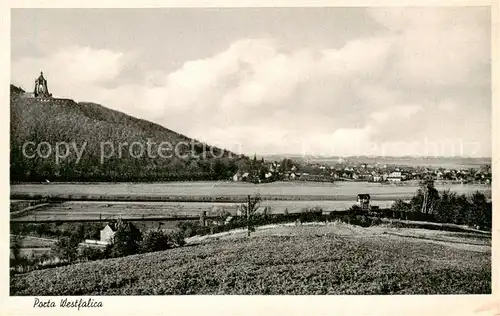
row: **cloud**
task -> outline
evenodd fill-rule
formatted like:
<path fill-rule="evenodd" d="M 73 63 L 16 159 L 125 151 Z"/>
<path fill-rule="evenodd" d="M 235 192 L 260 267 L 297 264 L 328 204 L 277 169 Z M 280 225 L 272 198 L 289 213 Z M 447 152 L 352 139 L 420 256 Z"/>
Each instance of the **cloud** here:
<path fill-rule="evenodd" d="M 483 142 L 481 152 L 474 155 L 490 155 L 490 98 L 487 94 L 489 89 L 489 23 L 484 22 L 484 12 L 480 10 L 428 9 L 403 10 L 378 8 L 369 11 L 371 17 L 387 29 L 383 32 L 371 37 L 352 38 L 339 47 L 308 48 L 286 47 L 276 38 L 245 38 L 233 42 L 220 52 L 197 60 L 188 60 L 175 71 L 165 71 L 160 68 L 141 73 L 127 81 L 120 80 L 136 61 L 131 53 L 87 47 L 71 47 L 41 58 L 23 58 L 12 63 L 13 81 L 32 83 L 39 68 L 46 70 L 50 89 L 57 95 L 92 101 L 162 124 L 166 127 L 206 142 L 246 153 L 300 153 L 334 155 L 382 154 L 399 155 L 403 144 L 407 144 L 411 154 L 426 154 L 410 148 L 413 142 L 442 141 L 454 136 L 466 141 Z M 388 142 L 399 145 L 383 147 Z"/>
<path fill-rule="evenodd" d="M 122 71 L 129 60 L 124 53 L 103 49 L 94 49 L 90 47 L 83 47 L 73 46 L 66 49 L 57 51 L 51 55 L 40 58 L 26 57 L 12 63 L 12 74 L 13 82 L 19 84 L 29 91 L 33 88 L 27 84 L 34 83 L 37 76 L 37 72 L 43 70 L 48 79 L 49 91 L 57 91 L 59 95 L 79 99 L 84 99 L 94 93 L 96 89 L 101 90 L 101 84 L 115 80 Z"/>
<path fill-rule="evenodd" d="M 369 12 L 373 18 L 388 29 L 395 42 L 393 75 L 408 85 L 440 85 L 474 84 L 473 80 L 482 75 L 481 70 L 486 71 L 490 66 L 490 48 L 489 15 L 486 8 L 463 8 L 436 8 L 432 11 L 428 8 L 416 8 L 411 10 L 401 8 L 373 9 Z"/>

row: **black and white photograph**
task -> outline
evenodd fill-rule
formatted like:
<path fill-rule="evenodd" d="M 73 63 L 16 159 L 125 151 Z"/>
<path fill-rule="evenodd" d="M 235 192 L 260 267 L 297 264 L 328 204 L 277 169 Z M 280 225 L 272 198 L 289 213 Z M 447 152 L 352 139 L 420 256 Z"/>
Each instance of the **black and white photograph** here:
<path fill-rule="evenodd" d="M 29 297 L 29 310 L 63 306 L 85 311 L 102 306 L 108 296 L 248 295 L 427 295 L 492 294 L 493 181 L 492 30 L 492 8 L 485 6 L 230 7 L 76 8 L 10 8 L 10 79 L 9 134 L 9 297 Z"/>

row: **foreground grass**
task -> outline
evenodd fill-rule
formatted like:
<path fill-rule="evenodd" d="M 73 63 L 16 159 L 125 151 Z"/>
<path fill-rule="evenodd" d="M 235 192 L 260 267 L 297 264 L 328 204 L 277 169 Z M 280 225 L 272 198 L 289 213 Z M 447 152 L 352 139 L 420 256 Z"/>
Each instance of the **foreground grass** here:
<path fill-rule="evenodd" d="M 425 242 L 411 242 L 403 238 L 389 235 L 362 237 L 328 234 L 324 235 L 282 236 L 263 236 L 244 239 L 223 240 L 161 252 L 105 260 L 31 272 L 11 277 L 10 290 L 12 295 L 153 295 L 178 294 L 468 294 L 491 293 L 491 253 L 474 252 Z"/>

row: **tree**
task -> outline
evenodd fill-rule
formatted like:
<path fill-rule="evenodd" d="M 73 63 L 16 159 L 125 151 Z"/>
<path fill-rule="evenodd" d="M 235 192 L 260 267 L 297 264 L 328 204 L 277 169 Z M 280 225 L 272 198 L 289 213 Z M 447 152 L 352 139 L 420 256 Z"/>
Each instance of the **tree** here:
<path fill-rule="evenodd" d="M 456 194 L 447 190 L 442 192 L 436 211 L 436 219 L 438 222 L 449 223 L 456 223 L 459 215 L 458 211 L 459 213 L 457 201 Z"/>
<path fill-rule="evenodd" d="M 68 260 L 66 261 L 71 262 L 76 259 L 78 252 L 78 248 L 79 240 L 74 237 L 69 237 L 63 236 L 53 245 L 52 250 L 56 256 L 63 260 Z"/>
<path fill-rule="evenodd" d="M 418 211 L 424 214 L 434 214 L 437 206 L 439 202 L 439 192 L 435 189 L 433 180 L 425 180 L 420 182 L 420 187 L 418 190 L 416 195 L 412 198 L 411 203 L 412 207 L 412 211 Z"/>
<path fill-rule="evenodd" d="M 114 236 L 113 241 L 110 247 L 111 255 L 114 257 L 125 256 L 135 254 L 139 252 L 142 235 L 139 229 L 135 225 L 130 222 L 125 222 L 120 219 L 118 219 L 116 223 L 116 231 Z"/>
<path fill-rule="evenodd" d="M 257 211 L 260 205 L 261 199 L 259 194 L 257 194 L 253 196 L 248 195 L 246 203 L 245 203 L 241 205 L 241 209 L 243 213 L 246 218 L 247 226 L 247 236 L 250 236 L 251 231 L 255 230 L 254 229 L 251 223 L 254 215 Z"/>
<path fill-rule="evenodd" d="M 488 203 L 484 194 L 478 191 L 477 191 L 470 197 L 470 212 L 468 218 L 468 225 L 473 226 L 479 226 L 479 228 L 491 229 L 492 225 L 492 207 L 491 203 Z"/>
<path fill-rule="evenodd" d="M 20 229 L 15 229 L 12 238 L 12 242 L 11 249 L 13 253 L 14 264 L 15 263 L 16 264 L 19 262 L 21 258 L 21 254 L 22 242 L 24 238 Z M 13 226 L 16 227 L 18 226 Z"/>

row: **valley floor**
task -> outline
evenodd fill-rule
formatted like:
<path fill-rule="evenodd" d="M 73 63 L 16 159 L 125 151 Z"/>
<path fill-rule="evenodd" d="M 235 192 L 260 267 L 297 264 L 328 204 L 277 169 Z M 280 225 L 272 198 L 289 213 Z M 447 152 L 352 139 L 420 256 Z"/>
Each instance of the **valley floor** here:
<path fill-rule="evenodd" d="M 259 227 L 249 239 L 243 229 L 206 237 L 193 237 L 188 240 L 188 246 L 171 250 L 78 264 L 42 270 L 11 276 L 10 289 L 12 295 L 143 295 L 194 294 L 476 294 L 491 293 L 491 237 L 477 234 L 436 231 L 420 229 L 404 229 L 379 226 L 364 228 L 341 223 L 307 225 L 280 225 Z"/>

